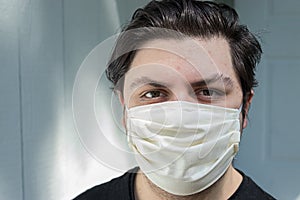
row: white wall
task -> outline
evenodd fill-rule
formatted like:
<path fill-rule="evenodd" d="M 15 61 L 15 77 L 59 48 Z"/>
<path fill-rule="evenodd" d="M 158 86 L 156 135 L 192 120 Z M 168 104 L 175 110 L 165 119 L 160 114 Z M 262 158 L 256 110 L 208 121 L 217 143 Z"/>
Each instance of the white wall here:
<path fill-rule="evenodd" d="M 22 125 L 20 113 L 21 113 L 20 101 L 19 56 L 18 31 L 18 22 L 17 10 L 18 4 L 14 1 L 9 1 L 2 3 L 0 15 L 0 62 L 0 121 L 0 137 L 1 135 L 0 144 L 0 196 L 3 196 L 8 199 L 21 199 L 23 191 L 22 174 L 23 161 L 22 152 L 22 140 L 21 135 Z"/>
<path fill-rule="evenodd" d="M 118 10 L 120 5 L 122 10 L 122 24 L 127 18 L 125 6 L 112 0 L 63 0 L 1 0 L 0 5 L 0 92 L 1 96 L 0 103 L 0 193 L 1 199 L 69 199 L 95 184 L 109 179 L 117 173 L 106 168 L 98 162 L 85 150 L 80 141 L 74 127 L 73 117 L 71 108 L 72 100 L 72 88 L 78 68 L 89 52 L 99 43 L 118 31 L 120 26 Z M 130 2 L 127 6 L 132 9 L 137 2 Z"/>

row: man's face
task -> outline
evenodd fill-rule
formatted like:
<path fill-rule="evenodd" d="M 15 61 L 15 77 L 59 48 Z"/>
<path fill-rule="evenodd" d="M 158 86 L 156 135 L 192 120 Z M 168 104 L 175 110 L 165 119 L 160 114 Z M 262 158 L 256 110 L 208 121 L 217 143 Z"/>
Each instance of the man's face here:
<path fill-rule="evenodd" d="M 229 46 L 226 40 L 222 38 L 214 38 L 206 40 L 193 39 L 175 40 L 157 40 L 146 43 L 137 53 L 130 67 L 130 69 L 125 75 L 123 103 L 129 108 L 144 105 L 169 101 L 186 101 L 198 103 L 209 104 L 231 108 L 239 108 L 242 103 L 242 90 L 232 65 Z"/>

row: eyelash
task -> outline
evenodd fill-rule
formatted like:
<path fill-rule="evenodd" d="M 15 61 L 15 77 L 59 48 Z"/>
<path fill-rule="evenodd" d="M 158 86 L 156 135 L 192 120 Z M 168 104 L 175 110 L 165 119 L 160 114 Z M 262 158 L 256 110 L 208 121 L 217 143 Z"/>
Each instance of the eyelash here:
<path fill-rule="evenodd" d="M 210 89 L 206 88 L 207 89 L 201 89 L 200 92 L 205 92 L 203 91 L 208 92 L 210 93 L 211 96 L 211 93 L 215 93 L 219 94 L 222 93 L 218 90 L 214 89 Z M 197 92 L 197 91 L 196 90 L 196 92 Z"/>
<path fill-rule="evenodd" d="M 210 93 L 207 95 L 201 94 L 201 100 L 206 100 L 207 102 L 207 100 L 211 101 L 213 100 L 217 100 L 222 97 L 226 95 L 227 94 L 223 91 L 217 89 L 213 89 L 205 88 L 203 89 L 199 89 L 195 91 L 195 94 L 197 97 L 198 98 L 199 93 L 203 93 L 204 91 Z"/>
<path fill-rule="evenodd" d="M 216 89 L 202 88 L 194 90 L 194 93 L 200 103 L 201 101 L 206 102 L 216 101 L 226 95 L 227 94 L 223 91 Z M 154 90 L 150 90 L 143 92 L 140 96 L 141 100 L 144 101 L 153 101 L 158 102 L 163 101 L 167 101 L 169 96 L 169 92 L 164 90 L 156 89 Z M 151 95 L 155 97 L 146 97 L 148 96 L 146 95 L 151 93 L 158 93 L 158 95 Z M 204 94 L 207 93 L 209 94 Z"/>
<path fill-rule="evenodd" d="M 162 95 L 167 96 L 167 92 L 159 90 L 149 90 L 151 91 L 147 91 L 143 93 L 142 92 L 141 98 L 150 99 L 152 99 L 159 98 L 161 94 L 164 94 Z M 152 97 L 154 98 L 148 97 L 145 95 L 149 94 L 154 92 L 157 93 L 158 91 L 160 95 L 159 96 L 159 97 Z"/>

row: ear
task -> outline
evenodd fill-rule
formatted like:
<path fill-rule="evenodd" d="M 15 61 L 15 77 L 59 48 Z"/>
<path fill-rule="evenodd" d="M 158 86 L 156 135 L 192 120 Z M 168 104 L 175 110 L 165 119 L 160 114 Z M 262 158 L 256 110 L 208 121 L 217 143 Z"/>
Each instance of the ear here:
<path fill-rule="evenodd" d="M 243 121 L 243 128 L 244 130 L 247 126 L 248 122 L 247 116 L 249 111 L 250 105 L 251 105 L 254 94 L 254 90 L 252 88 L 251 91 L 248 93 L 246 102 L 245 103 L 244 107 L 245 113 L 245 117 Z"/>

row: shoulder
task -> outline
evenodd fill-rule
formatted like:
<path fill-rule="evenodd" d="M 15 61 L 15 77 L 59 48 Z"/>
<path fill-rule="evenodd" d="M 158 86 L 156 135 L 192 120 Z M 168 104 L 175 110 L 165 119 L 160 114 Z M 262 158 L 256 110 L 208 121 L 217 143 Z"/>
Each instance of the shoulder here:
<path fill-rule="evenodd" d="M 248 200 L 258 200 L 256 199 L 265 200 L 274 200 L 276 199 L 266 192 L 260 187 L 249 177 L 242 172 L 243 171 L 238 170 L 238 172 L 242 175 L 243 179 L 242 182 L 237 190 L 229 199 L 230 200 L 241 200 L 239 199 Z"/>
<path fill-rule="evenodd" d="M 111 181 L 101 184 L 89 189 L 78 196 L 73 200 L 93 200 L 105 198 L 105 199 L 110 200 L 118 199 L 123 200 L 128 200 L 133 199 L 132 197 L 134 189 L 133 187 L 134 185 L 134 180 L 136 173 L 138 170 L 138 168 L 133 168 L 121 176 L 113 179 Z"/>

